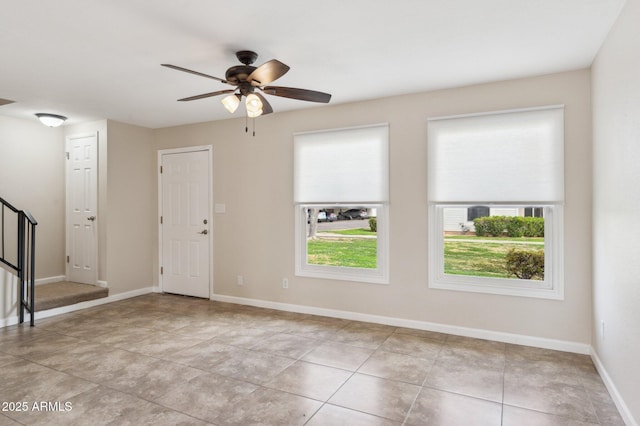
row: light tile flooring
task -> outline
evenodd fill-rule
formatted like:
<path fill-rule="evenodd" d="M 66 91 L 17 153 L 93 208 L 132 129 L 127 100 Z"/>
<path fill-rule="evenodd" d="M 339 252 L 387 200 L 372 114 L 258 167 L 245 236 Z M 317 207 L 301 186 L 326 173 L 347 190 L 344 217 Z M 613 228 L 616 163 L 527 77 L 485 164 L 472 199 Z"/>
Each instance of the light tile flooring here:
<path fill-rule="evenodd" d="M 144 425 L 350 425 L 624 425 L 589 357 L 573 354 L 401 328 L 242 306 L 177 296 L 153 294 L 37 321 L 35 328 L 16 326 L 0 329 L 0 425 Z"/>

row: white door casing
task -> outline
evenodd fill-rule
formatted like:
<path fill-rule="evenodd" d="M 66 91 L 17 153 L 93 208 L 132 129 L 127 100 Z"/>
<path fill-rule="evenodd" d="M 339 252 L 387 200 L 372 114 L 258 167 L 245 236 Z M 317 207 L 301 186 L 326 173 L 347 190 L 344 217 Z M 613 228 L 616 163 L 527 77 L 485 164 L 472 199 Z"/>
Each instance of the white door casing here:
<path fill-rule="evenodd" d="M 67 263 L 66 274 L 69 281 L 96 285 L 98 277 L 97 264 L 98 247 L 97 226 L 98 220 L 97 216 L 98 142 L 98 133 L 67 136 L 66 141 L 67 164 L 66 173 L 67 180 L 66 197 L 67 212 L 66 217 L 66 243 Z"/>
<path fill-rule="evenodd" d="M 212 295 L 212 246 L 211 207 L 212 203 L 211 188 L 211 147 L 197 147 L 183 150 L 167 150 L 159 151 L 160 175 L 159 182 L 160 234 L 160 289 L 164 292 L 207 298 Z"/>

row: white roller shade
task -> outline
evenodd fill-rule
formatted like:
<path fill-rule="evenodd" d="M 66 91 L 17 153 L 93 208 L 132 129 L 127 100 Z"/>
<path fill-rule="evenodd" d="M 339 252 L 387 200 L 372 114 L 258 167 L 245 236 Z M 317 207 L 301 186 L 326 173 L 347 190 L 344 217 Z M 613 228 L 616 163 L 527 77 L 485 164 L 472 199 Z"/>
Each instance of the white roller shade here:
<path fill-rule="evenodd" d="M 382 203 L 388 201 L 389 191 L 388 124 L 299 134 L 294 134 L 294 203 Z"/>
<path fill-rule="evenodd" d="M 453 117 L 436 118 L 428 120 L 428 194 L 430 202 L 438 203 L 449 202 L 500 202 L 511 203 L 524 202 L 557 203 L 564 201 L 564 108 L 560 106 Z"/>

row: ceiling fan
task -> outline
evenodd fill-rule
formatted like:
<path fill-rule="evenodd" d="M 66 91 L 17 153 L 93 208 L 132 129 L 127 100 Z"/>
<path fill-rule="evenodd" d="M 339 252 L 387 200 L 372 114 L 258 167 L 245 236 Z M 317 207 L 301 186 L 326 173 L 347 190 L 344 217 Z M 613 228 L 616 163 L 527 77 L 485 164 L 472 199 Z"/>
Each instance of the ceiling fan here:
<path fill-rule="evenodd" d="M 224 79 L 170 64 L 161 64 L 162 66 L 216 80 L 236 87 L 232 89 L 221 90 L 183 98 L 177 101 L 191 101 L 220 95 L 229 94 L 221 100 L 226 109 L 232 114 L 237 109 L 243 96 L 247 99 L 245 103 L 248 117 L 253 118 L 274 112 L 271 105 L 261 93 L 299 100 L 323 103 L 328 103 L 331 98 L 331 94 L 311 90 L 267 85 L 286 74 L 291 67 L 275 59 L 269 61 L 257 67 L 251 65 L 256 61 L 258 54 L 252 51 L 244 50 L 236 52 L 236 57 L 243 64 L 233 66 L 226 71 Z"/>

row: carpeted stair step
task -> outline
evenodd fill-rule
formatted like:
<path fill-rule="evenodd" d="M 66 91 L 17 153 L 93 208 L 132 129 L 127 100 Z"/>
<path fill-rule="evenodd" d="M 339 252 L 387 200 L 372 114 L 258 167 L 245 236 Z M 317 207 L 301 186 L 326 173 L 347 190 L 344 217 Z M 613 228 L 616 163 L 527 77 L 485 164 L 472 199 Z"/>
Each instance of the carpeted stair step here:
<path fill-rule="evenodd" d="M 107 297 L 109 289 L 92 285 L 69 282 L 58 282 L 35 286 L 35 311 L 42 311 L 59 307 L 71 305 L 82 302 Z"/>

